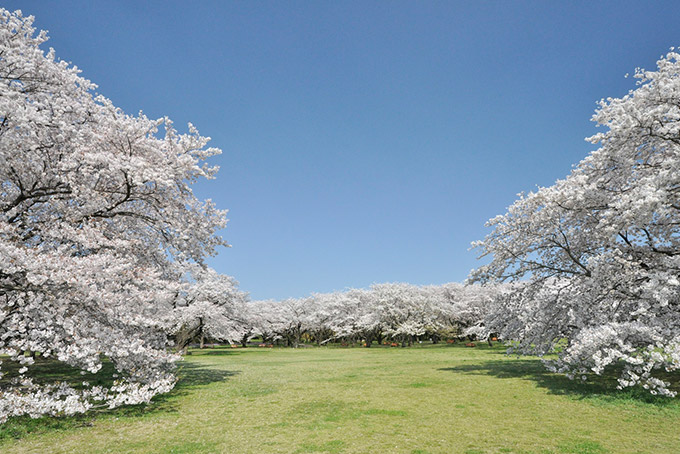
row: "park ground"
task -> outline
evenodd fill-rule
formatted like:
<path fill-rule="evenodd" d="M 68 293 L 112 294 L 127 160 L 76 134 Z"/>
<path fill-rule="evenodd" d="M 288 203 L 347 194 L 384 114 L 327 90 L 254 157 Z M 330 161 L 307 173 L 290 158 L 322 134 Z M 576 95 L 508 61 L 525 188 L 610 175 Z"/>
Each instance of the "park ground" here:
<path fill-rule="evenodd" d="M 403 453 L 407 454 L 462 453 L 577 453 L 581 454 L 624 453 L 680 453 L 680 399 L 656 398 L 640 390 L 616 391 L 602 378 L 580 384 L 547 372 L 538 359 L 506 356 L 502 346 L 467 348 L 460 344 L 415 346 L 411 348 L 218 348 L 192 351 L 182 363 L 177 387 L 170 394 L 158 397 L 149 405 L 97 412 L 70 418 L 13 419 L 0 428 L 0 451 L 4 453 L 261 453 Z"/>

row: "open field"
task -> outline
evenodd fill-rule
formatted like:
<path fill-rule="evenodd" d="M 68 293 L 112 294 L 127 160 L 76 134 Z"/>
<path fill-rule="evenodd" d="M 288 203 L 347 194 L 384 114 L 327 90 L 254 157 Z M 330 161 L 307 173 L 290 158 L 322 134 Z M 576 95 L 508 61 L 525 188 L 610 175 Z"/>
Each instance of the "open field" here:
<path fill-rule="evenodd" d="M 654 398 L 640 392 L 605 392 L 599 383 L 578 384 L 546 372 L 538 360 L 507 357 L 501 347 L 466 348 L 455 344 L 404 348 L 208 349 L 194 352 L 183 362 L 180 383 L 170 395 L 158 397 L 150 406 L 121 409 L 71 418 L 15 419 L 0 428 L 0 453 L 13 453 L 395 453 L 418 454 L 433 453 L 680 453 L 680 402 L 676 399 Z"/>

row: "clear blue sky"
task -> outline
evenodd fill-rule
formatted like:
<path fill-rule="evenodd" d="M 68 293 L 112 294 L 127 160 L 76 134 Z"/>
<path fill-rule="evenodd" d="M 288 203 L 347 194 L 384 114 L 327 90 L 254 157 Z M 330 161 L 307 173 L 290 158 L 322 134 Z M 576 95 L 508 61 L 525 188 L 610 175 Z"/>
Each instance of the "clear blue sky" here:
<path fill-rule="evenodd" d="M 58 57 L 76 64 L 114 103 L 130 114 L 142 110 L 150 117 L 170 116 L 180 128 L 190 121 L 224 153 L 213 161 L 222 167 L 217 179 L 197 186 L 196 193 L 229 210 L 230 221 L 222 235 L 234 246 L 208 261 L 218 272 L 235 276 L 254 299 L 284 298 L 390 281 L 432 284 L 463 280 L 478 263 L 468 244 L 486 235 L 485 220 L 505 211 L 519 193 L 564 177 L 593 147 L 582 140 L 596 131 L 589 120 L 600 97 L 625 95 L 635 82 L 623 77 L 639 66 L 653 69 L 656 59 L 670 47 L 680 45 L 680 2 L 614 1 L 431 2 L 365 1 L 88 1 L 5 1 L 4 7 L 36 16 L 36 27 L 49 30 Z"/>

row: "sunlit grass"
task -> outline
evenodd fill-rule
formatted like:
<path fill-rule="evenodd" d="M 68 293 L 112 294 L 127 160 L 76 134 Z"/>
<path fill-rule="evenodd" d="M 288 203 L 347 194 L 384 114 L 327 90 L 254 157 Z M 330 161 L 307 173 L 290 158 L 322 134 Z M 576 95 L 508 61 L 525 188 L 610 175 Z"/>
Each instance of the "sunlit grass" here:
<path fill-rule="evenodd" d="M 193 352 L 183 363 L 177 389 L 148 405 L 95 413 L 72 418 L 15 419 L 0 428 L 0 452 L 99 453 L 139 452 L 144 453 L 537 453 L 679 453 L 680 400 L 653 397 L 639 390 L 611 391 L 608 378 L 580 383 L 546 372 L 539 360 L 504 356 L 502 347 L 427 346 L 400 348 L 210 349 Z"/>

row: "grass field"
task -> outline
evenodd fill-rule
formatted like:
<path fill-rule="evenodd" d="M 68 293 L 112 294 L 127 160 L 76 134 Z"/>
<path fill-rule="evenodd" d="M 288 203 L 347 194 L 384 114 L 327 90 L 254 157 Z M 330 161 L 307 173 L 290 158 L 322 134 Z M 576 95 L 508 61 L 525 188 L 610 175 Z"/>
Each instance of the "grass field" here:
<path fill-rule="evenodd" d="M 680 399 L 654 398 L 639 391 L 618 392 L 605 390 L 601 382 L 581 384 L 547 373 L 538 360 L 507 357 L 501 347 L 466 348 L 455 344 L 402 348 L 205 349 L 186 357 L 180 372 L 181 381 L 171 394 L 155 399 L 153 404 L 69 418 L 15 419 L 0 427 L 0 453 L 13 453 L 305 453 L 579 453 L 583 454 L 620 453 L 680 453 Z"/>

